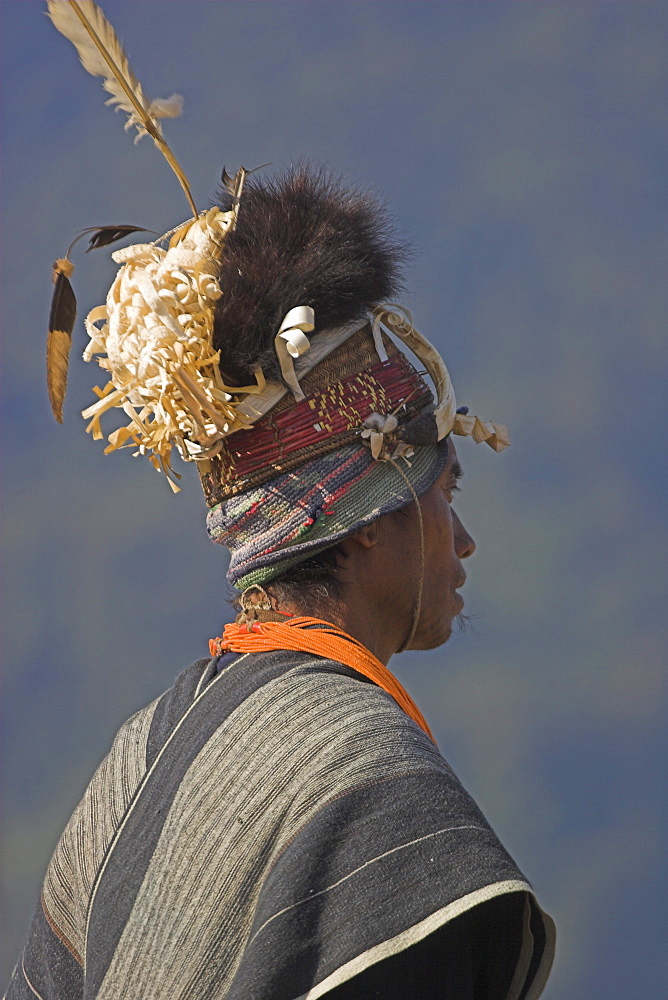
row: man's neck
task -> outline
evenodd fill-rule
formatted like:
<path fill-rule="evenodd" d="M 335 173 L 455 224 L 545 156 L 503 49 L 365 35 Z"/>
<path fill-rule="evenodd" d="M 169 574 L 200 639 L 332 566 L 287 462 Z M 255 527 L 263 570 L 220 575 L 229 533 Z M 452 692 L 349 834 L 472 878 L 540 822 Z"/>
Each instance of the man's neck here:
<path fill-rule="evenodd" d="M 393 654 L 401 648 L 406 635 L 401 634 L 397 622 L 377 608 L 371 607 L 369 600 L 363 600 L 360 595 L 357 600 L 340 600 L 316 607 L 306 602 L 279 608 L 284 612 L 288 612 L 296 616 L 309 616 L 323 619 L 330 622 L 359 641 L 379 660 L 386 665 Z"/>

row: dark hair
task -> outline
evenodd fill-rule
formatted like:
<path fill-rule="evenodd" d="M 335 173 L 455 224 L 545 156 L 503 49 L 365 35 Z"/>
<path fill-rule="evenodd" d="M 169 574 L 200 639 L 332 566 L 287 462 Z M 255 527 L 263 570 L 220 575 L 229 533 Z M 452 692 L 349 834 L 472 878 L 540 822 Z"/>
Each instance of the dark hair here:
<path fill-rule="evenodd" d="M 345 554 L 339 545 L 333 545 L 288 569 L 278 577 L 268 582 L 264 588 L 277 601 L 279 608 L 281 604 L 301 606 L 305 613 L 313 614 L 317 612 L 324 613 L 338 603 L 340 595 L 340 583 L 337 577 L 337 570 Z"/>

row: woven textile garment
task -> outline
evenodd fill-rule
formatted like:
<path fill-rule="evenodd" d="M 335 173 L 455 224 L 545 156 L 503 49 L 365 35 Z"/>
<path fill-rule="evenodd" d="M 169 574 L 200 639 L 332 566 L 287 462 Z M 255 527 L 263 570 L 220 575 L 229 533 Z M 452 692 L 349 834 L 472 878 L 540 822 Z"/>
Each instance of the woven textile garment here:
<path fill-rule="evenodd" d="M 526 881 L 433 744 L 384 691 L 341 664 L 291 651 L 252 655 L 199 661 L 182 673 L 172 689 L 125 724 L 68 825 L 51 861 L 30 936 L 9 990 L 8 999 L 197 1000 L 293 1000 L 298 997 L 366 995 L 346 992 L 380 961 L 422 950 L 420 968 L 437 970 L 445 991 L 389 982 L 384 997 L 453 996 L 469 1000 L 539 997 L 554 953 L 552 921 L 539 908 Z M 465 990 L 448 990 L 447 936 L 480 914 L 487 915 Z M 455 943 L 454 964 L 464 961 Z"/>

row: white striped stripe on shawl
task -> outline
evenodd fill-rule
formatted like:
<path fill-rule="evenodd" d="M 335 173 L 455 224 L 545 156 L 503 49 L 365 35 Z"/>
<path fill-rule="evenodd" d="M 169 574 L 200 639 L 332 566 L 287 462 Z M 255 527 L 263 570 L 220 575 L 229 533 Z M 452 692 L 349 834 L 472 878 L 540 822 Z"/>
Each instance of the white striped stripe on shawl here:
<path fill-rule="evenodd" d="M 117 826 L 144 773 L 146 766 L 146 747 L 151 723 L 157 700 L 126 721 L 119 731 L 109 753 L 99 766 L 82 799 L 72 815 L 51 859 L 43 885 L 42 906 L 51 927 L 79 964 L 83 962 L 87 906 L 97 872 Z"/>

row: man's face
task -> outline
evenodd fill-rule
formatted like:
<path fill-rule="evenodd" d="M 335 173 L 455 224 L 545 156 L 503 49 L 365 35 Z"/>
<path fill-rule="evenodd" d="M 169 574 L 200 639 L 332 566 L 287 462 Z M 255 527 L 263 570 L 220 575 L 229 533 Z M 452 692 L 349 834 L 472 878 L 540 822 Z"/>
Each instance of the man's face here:
<path fill-rule="evenodd" d="M 467 577 L 461 561 L 473 553 L 475 544 L 452 507 L 453 498 L 461 472 L 454 445 L 450 439 L 447 465 L 431 488 L 420 499 L 424 536 L 424 571 L 421 607 L 417 628 L 409 649 L 432 649 L 442 644 L 451 636 L 453 619 L 461 612 L 464 602 L 458 591 Z M 420 567 L 420 529 L 415 503 L 391 516 L 394 521 L 396 546 L 394 554 L 395 572 L 401 585 L 405 616 L 410 601 L 415 602 L 419 585 Z M 411 609 L 407 635 L 412 623 Z"/>

